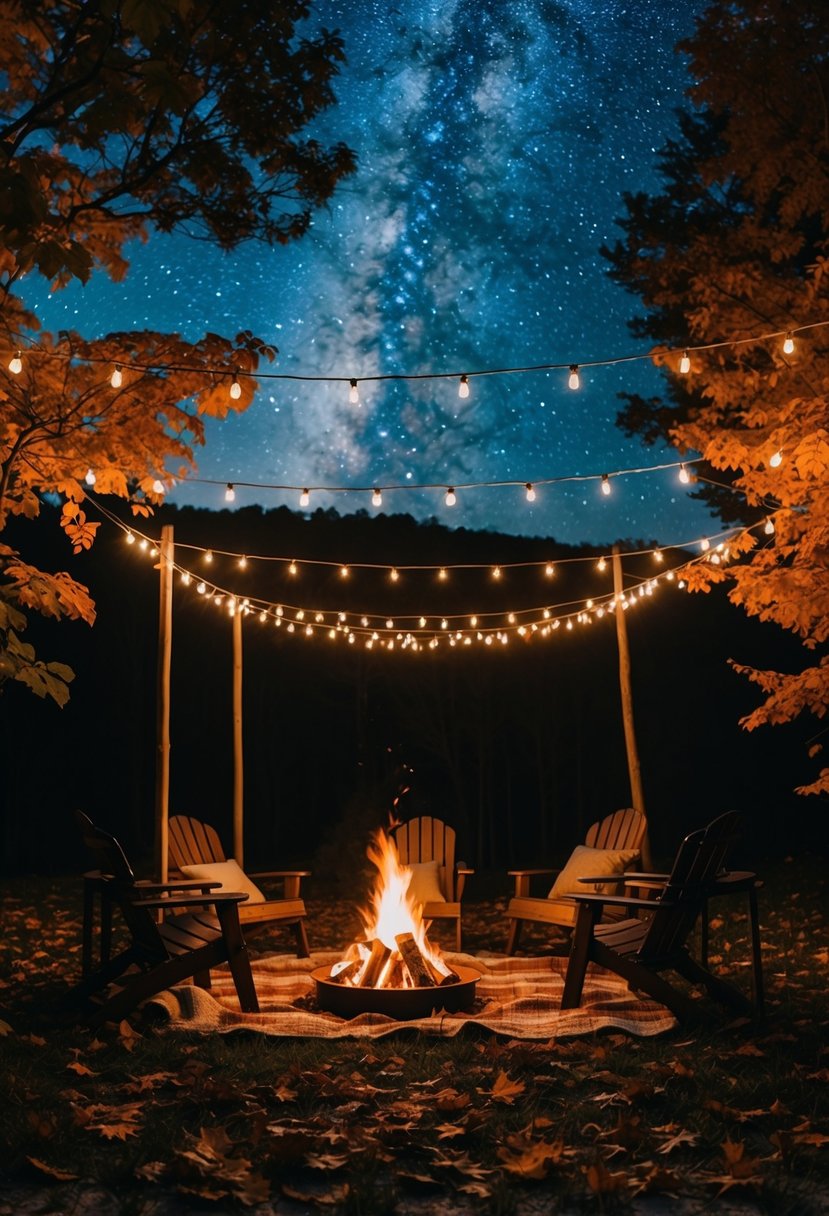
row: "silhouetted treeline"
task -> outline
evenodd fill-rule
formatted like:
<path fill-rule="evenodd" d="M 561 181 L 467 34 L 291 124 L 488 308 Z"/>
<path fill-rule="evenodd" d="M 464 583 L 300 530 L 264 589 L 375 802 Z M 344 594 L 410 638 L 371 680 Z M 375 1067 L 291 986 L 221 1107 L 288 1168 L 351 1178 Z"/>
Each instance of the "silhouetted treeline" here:
<path fill-rule="evenodd" d="M 251 615 L 244 620 L 245 853 L 250 865 L 310 864 L 330 881 L 348 876 L 349 852 L 362 852 L 369 827 L 384 823 L 396 800 L 401 816 L 428 808 L 457 825 L 463 858 L 481 871 L 550 863 L 568 852 L 592 820 L 630 801 L 619 693 L 615 628 L 612 617 L 541 640 L 394 653 L 328 638 L 326 628 L 309 639 Z M 45 569 L 67 568 L 89 587 L 99 606 L 96 626 L 33 620 L 27 635 L 42 658 L 66 660 L 76 671 L 70 703 L 62 710 L 9 683 L 0 696 L 4 868 L 8 870 L 55 870 L 84 864 L 68 813 L 77 806 L 117 834 L 135 857 L 148 857 L 153 842 L 158 576 L 150 560 L 105 523 L 91 552 L 73 557 L 50 509 L 39 522 L 16 522 L 3 536 Z M 796 797 L 792 788 L 809 777 L 805 744 L 814 722 L 746 735 L 737 720 L 756 705 L 756 690 L 727 666 L 727 658 L 784 670 L 800 662 L 798 643 L 730 606 L 722 593 L 690 596 L 667 584 L 626 614 L 631 649 L 635 716 L 647 809 L 656 855 L 670 855 L 681 835 L 732 806 L 747 813 L 749 855 L 825 847 L 825 805 Z M 444 583 L 425 571 L 404 571 L 396 583 L 387 576 L 391 566 L 558 561 L 600 552 L 539 539 L 449 529 L 403 516 L 346 516 L 320 511 L 307 520 L 287 510 L 210 511 L 166 508 L 144 526 L 155 537 L 164 521 L 174 524 L 176 545 L 207 546 L 217 552 L 208 569 L 201 554 L 178 546 L 177 560 L 236 593 L 325 612 L 444 615 L 583 601 L 612 590 L 611 570 L 599 575 L 593 562 L 559 564 L 551 580 L 537 567 L 507 569 L 496 583 L 488 569 L 457 571 Z M 216 824 L 228 844 L 232 801 L 231 626 L 229 615 L 177 581 L 174 594 L 172 698 L 171 811 L 196 814 Z M 250 561 L 243 571 L 221 551 L 381 565 L 343 579 L 336 567 L 300 565 L 298 576 L 289 575 L 286 562 Z M 623 562 L 631 581 L 659 572 L 651 555 Z"/>

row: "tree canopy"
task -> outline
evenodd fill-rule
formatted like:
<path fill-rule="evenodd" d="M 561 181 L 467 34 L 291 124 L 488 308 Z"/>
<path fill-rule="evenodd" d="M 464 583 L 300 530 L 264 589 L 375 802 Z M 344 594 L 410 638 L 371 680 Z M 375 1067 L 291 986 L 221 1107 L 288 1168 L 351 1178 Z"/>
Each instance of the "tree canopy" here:
<path fill-rule="evenodd" d="M 797 673 L 760 672 L 735 663 L 766 694 L 763 703 L 743 721 L 747 728 L 790 721 L 806 711 L 822 719 L 829 704 L 829 435 L 829 330 L 819 324 L 826 321 L 829 220 L 829 18 L 820 0 L 806 0 L 794 16 L 782 0 L 741 0 L 712 4 L 698 20 L 695 34 L 677 48 L 690 57 L 692 106 L 680 115 L 680 133 L 662 149 L 660 193 L 625 197 L 624 239 L 605 252 L 614 278 L 639 297 L 647 311 L 631 323 L 634 333 L 656 339 L 656 359 L 665 367 L 667 388 L 662 398 L 629 397 L 618 421 L 627 431 L 651 442 L 665 440 L 704 457 L 699 492 L 726 520 L 768 521 L 765 528 L 747 531 L 730 549 L 736 563 L 702 564 L 690 584 L 700 591 L 727 582 L 731 599 L 750 613 L 795 633 L 816 660 Z M 829 793 L 829 766 L 799 792 Z M 678 351 L 709 344 L 711 349 L 693 352 L 689 374 L 679 372 Z M 782 337 L 790 331 L 793 349 L 785 351 Z M 780 333 L 774 340 L 752 341 L 768 333 Z M 809 755 L 818 757 L 821 745 L 814 740 Z"/>
<path fill-rule="evenodd" d="M 353 151 L 341 143 L 325 146 L 311 134 L 315 118 L 334 101 L 332 83 L 344 58 L 342 40 L 330 30 L 311 31 L 311 5 L 299 1 L 237 0 L 233 5 L 202 0 L 10 0 L 0 32 L 0 527 L 9 514 L 37 515 L 42 493 L 58 493 L 66 500 L 62 524 L 76 549 L 92 544 L 95 528 L 81 507 L 88 472 L 100 491 L 128 498 L 134 510 L 147 513 L 174 477 L 184 475 L 194 465 L 194 449 L 204 441 L 203 417 L 246 408 L 254 396 L 258 362 L 277 353 L 250 332 L 186 342 L 177 334 L 135 332 L 90 339 L 79 333 L 44 334 L 24 299 L 23 279 L 31 271 L 47 277 L 55 290 L 100 271 L 119 281 L 129 270 L 129 242 L 177 230 L 230 250 L 250 238 L 280 244 L 302 236 L 339 181 L 356 167 Z M 0 684 L 11 677 L 64 701 L 66 671 L 47 682 L 31 648 L 20 642 L 24 606 L 92 621 L 95 612 L 87 592 L 66 575 L 32 574 L 7 545 L 0 553 Z"/>

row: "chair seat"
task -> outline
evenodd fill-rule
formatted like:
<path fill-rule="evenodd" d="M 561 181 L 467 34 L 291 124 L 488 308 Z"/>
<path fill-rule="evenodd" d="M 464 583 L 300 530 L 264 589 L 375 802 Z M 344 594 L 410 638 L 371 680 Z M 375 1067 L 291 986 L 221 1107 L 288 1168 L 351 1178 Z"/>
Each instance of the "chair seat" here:
<path fill-rule="evenodd" d="M 518 918 L 530 921 L 572 927 L 575 923 L 577 905 L 573 900 L 544 897 L 516 896 L 509 900 L 507 912 L 508 918 Z"/>
<path fill-rule="evenodd" d="M 461 904 L 458 902 L 427 902 L 423 907 L 422 915 L 424 919 L 458 919 L 461 915 Z"/>
<path fill-rule="evenodd" d="M 305 900 L 301 899 L 284 899 L 253 903 L 243 903 L 239 905 L 239 918 L 241 924 L 287 922 L 291 923 L 300 920 L 306 916 Z"/>

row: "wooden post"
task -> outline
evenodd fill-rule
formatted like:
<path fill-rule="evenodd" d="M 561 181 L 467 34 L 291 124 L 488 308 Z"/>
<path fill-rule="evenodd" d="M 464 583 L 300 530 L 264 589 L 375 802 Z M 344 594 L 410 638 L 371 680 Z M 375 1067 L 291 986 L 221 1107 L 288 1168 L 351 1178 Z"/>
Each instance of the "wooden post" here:
<path fill-rule="evenodd" d="M 162 529 L 159 564 L 159 630 L 157 669 L 156 779 L 155 784 L 155 868 L 160 882 L 166 882 L 168 878 L 168 839 L 170 748 L 170 677 L 172 642 L 172 602 L 174 545 L 172 525 L 164 525 Z"/>
<path fill-rule="evenodd" d="M 233 640 L 233 744 L 234 766 L 233 797 L 233 854 L 240 867 L 244 866 L 243 851 L 243 735 L 242 726 L 242 680 L 243 672 L 242 621 L 243 611 L 238 601 L 232 618 Z"/>
<path fill-rule="evenodd" d="M 616 630 L 619 661 L 619 673 L 622 711 L 631 793 L 632 807 L 645 816 L 644 798 L 634 723 L 630 659 L 625 614 L 622 602 L 624 595 L 621 559 L 617 543 L 612 550 Z M 653 868 L 647 831 L 641 849 L 642 865 L 645 870 Z"/>

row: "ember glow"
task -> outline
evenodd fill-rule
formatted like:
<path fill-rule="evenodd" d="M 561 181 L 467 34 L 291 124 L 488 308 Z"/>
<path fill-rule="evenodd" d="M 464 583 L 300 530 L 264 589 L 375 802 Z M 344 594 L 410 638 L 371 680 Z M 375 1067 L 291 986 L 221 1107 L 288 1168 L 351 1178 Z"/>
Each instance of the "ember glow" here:
<path fill-rule="evenodd" d="M 378 871 L 368 905 L 359 910 L 364 929 L 364 939 L 349 946 L 343 959 L 331 968 L 330 978 L 347 986 L 369 988 L 408 988 L 439 985 L 456 981 L 456 976 L 443 960 L 438 949 L 429 943 L 421 905 L 409 892 L 413 870 L 401 865 L 394 840 L 382 828 L 374 834 L 366 855 Z"/>

